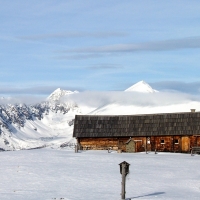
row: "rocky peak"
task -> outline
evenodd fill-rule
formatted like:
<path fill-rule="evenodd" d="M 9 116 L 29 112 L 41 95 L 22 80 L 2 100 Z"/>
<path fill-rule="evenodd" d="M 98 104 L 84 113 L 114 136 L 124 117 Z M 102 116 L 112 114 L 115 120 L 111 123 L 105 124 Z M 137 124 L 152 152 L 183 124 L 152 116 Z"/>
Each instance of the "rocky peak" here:
<path fill-rule="evenodd" d="M 149 93 L 154 93 L 159 91 L 153 89 L 149 84 L 142 80 L 143 81 L 140 81 L 130 87 L 125 90 L 127 92 L 134 92 Z"/>

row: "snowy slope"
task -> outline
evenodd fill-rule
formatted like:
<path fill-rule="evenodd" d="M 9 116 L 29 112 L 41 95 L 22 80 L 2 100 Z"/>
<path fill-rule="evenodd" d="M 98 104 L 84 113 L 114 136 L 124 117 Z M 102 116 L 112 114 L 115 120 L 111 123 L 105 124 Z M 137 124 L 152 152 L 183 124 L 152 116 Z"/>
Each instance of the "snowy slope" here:
<path fill-rule="evenodd" d="M 122 105 L 115 103 L 103 106 L 89 113 L 91 115 L 130 115 L 143 114 L 162 113 L 166 113 L 185 112 L 190 112 L 191 109 L 195 107 L 196 111 L 200 111 L 200 102 L 192 101 L 190 102 L 182 103 L 178 104 L 162 105 L 162 103 L 160 103 L 160 105 L 153 106 L 151 105 L 142 106 L 144 105 Z"/>
<path fill-rule="evenodd" d="M 148 93 L 152 93 L 157 92 L 159 91 L 155 90 L 148 84 L 144 81 L 143 80 L 133 85 L 125 90 L 127 92 L 135 92 Z"/>
<path fill-rule="evenodd" d="M 81 113 L 80 109 L 75 102 L 60 102 L 59 100 L 64 96 L 73 94 L 75 92 L 66 91 L 58 89 L 53 93 L 52 93 L 46 102 L 42 102 L 34 105 L 18 104 L 8 104 L 0 106 L 0 150 L 15 150 L 37 148 L 48 146 L 59 147 L 62 143 L 71 141 L 73 142 L 72 134 L 73 128 L 73 122 L 75 115 Z"/>

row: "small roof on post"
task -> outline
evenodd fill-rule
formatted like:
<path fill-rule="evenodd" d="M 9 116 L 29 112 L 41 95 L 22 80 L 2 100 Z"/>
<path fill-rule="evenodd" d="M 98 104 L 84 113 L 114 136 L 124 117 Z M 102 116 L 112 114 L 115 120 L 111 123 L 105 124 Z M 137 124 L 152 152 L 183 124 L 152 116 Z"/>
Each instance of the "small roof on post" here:
<path fill-rule="evenodd" d="M 130 165 L 128 162 L 124 161 L 122 162 L 118 165 L 127 164 L 125 165 Z"/>
<path fill-rule="evenodd" d="M 125 161 L 124 161 L 119 164 L 120 166 L 120 172 L 122 175 L 122 165 L 125 164 L 125 168 L 126 176 L 129 172 L 129 166 L 130 164 Z"/>

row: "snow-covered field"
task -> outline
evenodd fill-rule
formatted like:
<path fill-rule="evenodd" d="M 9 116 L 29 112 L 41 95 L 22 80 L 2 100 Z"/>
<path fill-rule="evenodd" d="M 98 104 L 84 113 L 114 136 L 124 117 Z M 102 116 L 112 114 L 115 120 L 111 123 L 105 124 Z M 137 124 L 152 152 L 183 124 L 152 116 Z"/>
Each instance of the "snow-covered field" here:
<path fill-rule="evenodd" d="M 135 153 L 131 154 L 125 153 L 120 154 L 116 153 L 107 153 L 107 151 L 85 151 L 78 153 L 69 150 L 42 149 L 38 150 L 28 150 L 0 152 L 1 161 L 0 168 L 0 200 L 48 200 L 52 199 L 77 200 L 119 200 L 121 188 L 121 177 L 118 164 L 124 160 L 130 163 L 130 173 L 127 177 L 126 198 L 137 199 L 200 199 L 200 155 L 192 156 L 188 154 L 160 153 L 156 154 L 152 153 L 147 154 L 143 153 Z"/>

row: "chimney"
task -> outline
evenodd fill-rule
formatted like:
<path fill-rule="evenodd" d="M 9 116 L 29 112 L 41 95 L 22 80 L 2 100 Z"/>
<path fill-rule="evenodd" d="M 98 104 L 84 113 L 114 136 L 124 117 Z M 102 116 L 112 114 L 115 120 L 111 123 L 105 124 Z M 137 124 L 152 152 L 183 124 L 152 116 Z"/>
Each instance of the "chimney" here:
<path fill-rule="evenodd" d="M 194 113 L 196 109 L 190 109 L 192 113 Z"/>

